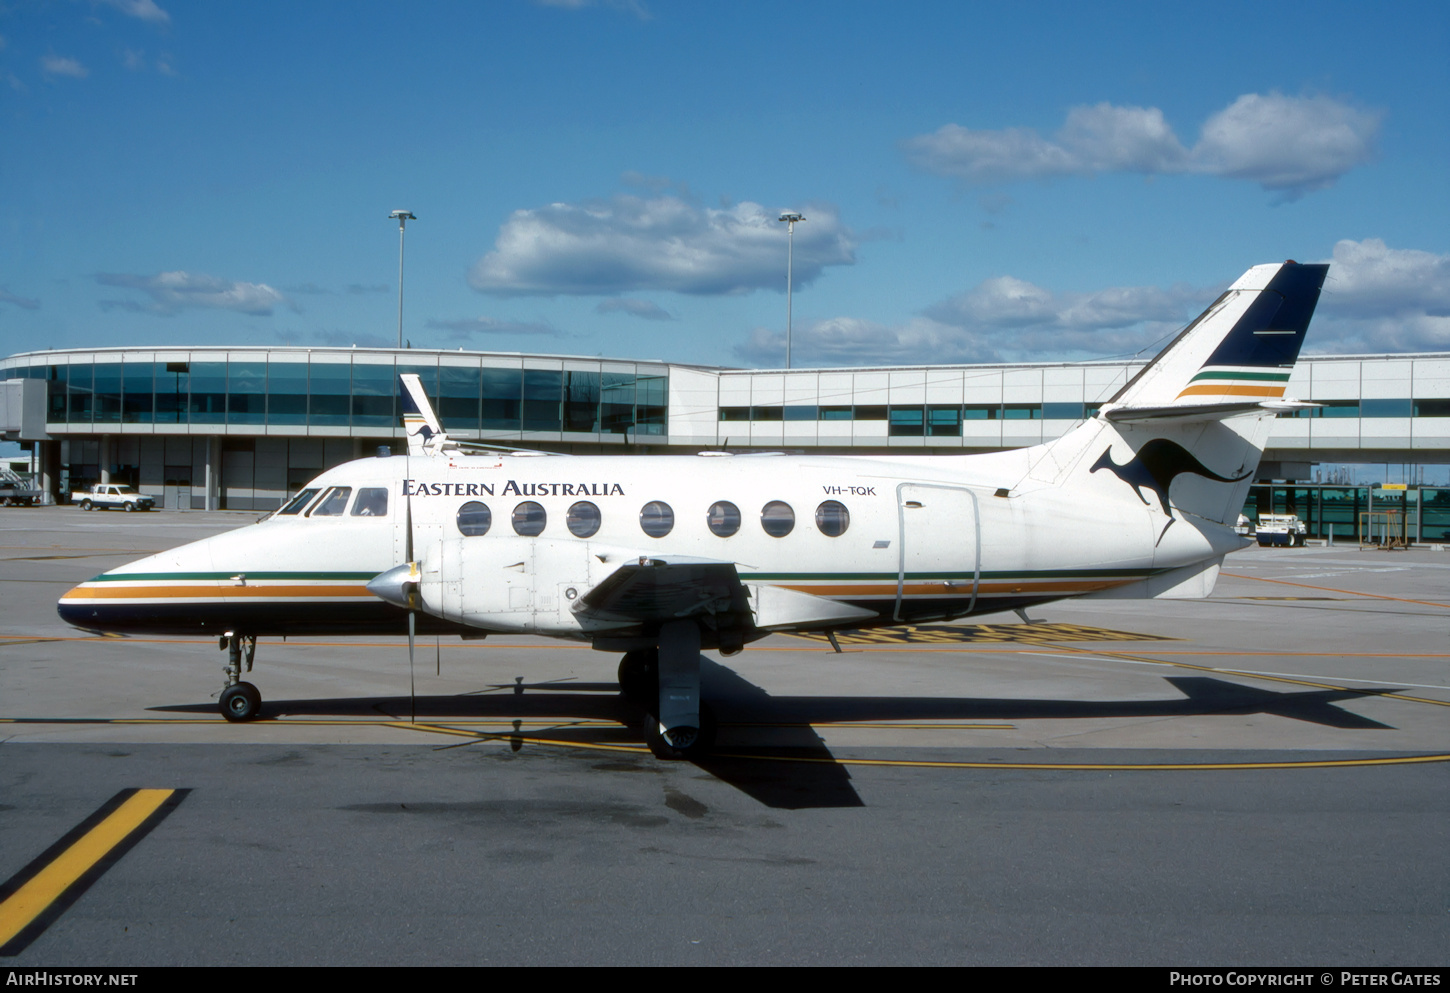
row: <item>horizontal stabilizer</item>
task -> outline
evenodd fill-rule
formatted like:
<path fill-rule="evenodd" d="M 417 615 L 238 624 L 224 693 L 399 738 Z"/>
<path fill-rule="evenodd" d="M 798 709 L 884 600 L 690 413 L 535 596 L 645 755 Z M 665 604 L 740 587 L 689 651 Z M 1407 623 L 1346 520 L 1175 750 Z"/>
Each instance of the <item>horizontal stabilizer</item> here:
<path fill-rule="evenodd" d="M 1146 421 L 1202 421 L 1217 420 L 1249 413 L 1278 413 L 1321 406 L 1317 404 L 1294 400 L 1269 400 L 1161 406 L 1130 406 L 1106 407 L 1101 411 L 1104 417 L 1115 423 Z"/>

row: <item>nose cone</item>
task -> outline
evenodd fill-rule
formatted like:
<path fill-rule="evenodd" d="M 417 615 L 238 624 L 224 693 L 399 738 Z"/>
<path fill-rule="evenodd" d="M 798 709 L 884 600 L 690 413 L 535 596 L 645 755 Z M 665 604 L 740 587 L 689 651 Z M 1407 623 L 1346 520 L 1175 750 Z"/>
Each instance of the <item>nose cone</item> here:
<path fill-rule="evenodd" d="M 417 592 L 421 574 L 417 563 L 410 562 L 397 566 L 382 573 L 366 584 L 368 591 L 387 602 L 410 610 L 418 607 Z"/>

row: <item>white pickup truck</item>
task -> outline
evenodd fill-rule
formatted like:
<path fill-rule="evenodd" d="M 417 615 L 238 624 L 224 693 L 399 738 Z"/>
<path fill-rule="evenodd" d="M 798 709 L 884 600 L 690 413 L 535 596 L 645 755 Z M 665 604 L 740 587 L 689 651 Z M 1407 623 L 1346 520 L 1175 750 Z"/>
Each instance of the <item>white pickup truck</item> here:
<path fill-rule="evenodd" d="M 140 493 L 126 485 L 108 484 L 98 484 L 88 491 L 77 491 L 72 494 L 72 501 L 85 511 L 100 509 L 123 509 L 129 512 L 152 510 L 155 505 L 155 498 Z"/>

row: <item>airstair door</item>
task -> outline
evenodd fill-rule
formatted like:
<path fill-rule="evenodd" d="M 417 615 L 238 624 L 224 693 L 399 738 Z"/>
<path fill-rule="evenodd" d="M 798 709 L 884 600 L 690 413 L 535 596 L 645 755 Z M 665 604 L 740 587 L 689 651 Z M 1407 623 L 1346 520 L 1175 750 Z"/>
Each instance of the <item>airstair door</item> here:
<path fill-rule="evenodd" d="M 897 590 L 893 620 L 939 617 L 969 612 L 975 606 L 981 574 L 980 523 L 976 494 L 970 489 L 942 484 L 904 483 L 897 486 L 899 525 Z"/>

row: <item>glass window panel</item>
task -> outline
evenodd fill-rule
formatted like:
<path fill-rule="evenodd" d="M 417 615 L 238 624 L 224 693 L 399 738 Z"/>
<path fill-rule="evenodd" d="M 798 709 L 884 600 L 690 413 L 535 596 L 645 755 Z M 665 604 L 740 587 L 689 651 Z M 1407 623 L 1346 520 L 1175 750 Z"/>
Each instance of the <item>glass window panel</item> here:
<path fill-rule="evenodd" d="M 351 487 L 332 487 L 324 496 L 318 504 L 307 516 L 311 517 L 338 516 L 343 514 L 351 492 Z"/>
<path fill-rule="evenodd" d="M 91 423 L 93 412 L 93 386 L 94 366 L 89 363 L 69 365 L 67 389 L 69 410 L 67 419 L 69 423 Z"/>
<path fill-rule="evenodd" d="M 601 378 L 600 373 L 569 371 L 564 373 L 564 431 L 592 433 L 598 431 L 599 411 L 601 392 Z"/>
<path fill-rule="evenodd" d="M 1360 416 L 1359 409 L 1359 402 L 1355 400 L 1331 400 L 1329 401 L 1314 401 L 1323 405 L 1317 410 L 1318 416 L 1330 418 L 1356 418 Z"/>
<path fill-rule="evenodd" d="M 49 374 L 47 380 L 47 422 L 65 423 L 67 417 L 67 381 L 68 367 L 63 365 L 54 365 L 49 367 Z M 6 378 L 2 373 L 0 378 Z"/>
<path fill-rule="evenodd" d="M 563 372 L 550 370 L 523 370 L 523 429 L 537 431 L 561 431 L 561 402 L 563 379 Z"/>
<path fill-rule="evenodd" d="M 783 421 L 783 408 L 775 406 L 756 406 L 751 408 L 751 420 L 758 422 L 779 422 Z"/>
<path fill-rule="evenodd" d="M 308 403 L 308 424 L 322 426 L 347 426 L 350 420 L 351 362 L 323 362 L 313 361 L 309 366 Z"/>
<path fill-rule="evenodd" d="M 1002 408 L 1002 415 L 1004 419 L 1040 419 L 1042 415 L 1042 407 L 1038 404 L 1004 404 Z"/>
<path fill-rule="evenodd" d="M 1450 399 L 1415 399 L 1414 404 L 1414 416 L 1421 417 L 1450 417 Z"/>
<path fill-rule="evenodd" d="M 1042 406 L 1042 418 L 1047 419 L 1074 420 L 1083 418 L 1083 403 L 1054 402 L 1050 403 L 1045 402 Z"/>
<path fill-rule="evenodd" d="M 817 407 L 813 405 L 794 405 L 783 407 L 784 421 L 814 421 L 818 419 Z"/>
<path fill-rule="evenodd" d="M 883 421 L 888 419 L 888 408 L 883 405 L 856 405 L 854 409 L 854 421 Z"/>
<path fill-rule="evenodd" d="M 352 425 L 356 427 L 394 427 L 398 422 L 394 412 L 396 393 L 399 388 L 392 364 L 379 365 L 354 363 L 352 371 Z"/>
<path fill-rule="evenodd" d="M 190 363 L 185 361 L 155 363 L 155 422 L 160 423 L 186 423 L 188 415 L 188 397 L 190 386 Z"/>
<path fill-rule="evenodd" d="M 481 373 L 482 397 L 482 429 L 487 430 L 519 431 L 522 425 L 522 370 L 515 368 L 482 368 Z"/>
<path fill-rule="evenodd" d="M 574 503 L 569 509 L 566 516 L 566 524 L 570 532 L 579 538 L 588 538 L 599 531 L 602 521 L 602 514 L 596 505 L 588 501 Z"/>
<path fill-rule="evenodd" d="M 1000 415 L 1000 405 L 996 404 L 985 405 L 980 404 L 976 405 L 964 405 L 963 410 L 963 420 L 983 420 L 998 419 Z"/>
<path fill-rule="evenodd" d="M 659 501 L 653 501 L 648 503 L 641 509 L 639 517 L 641 529 L 649 536 L 659 538 L 666 536 L 672 531 L 674 524 L 674 516 L 672 508 L 666 503 Z"/>
<path fill-rule="evenodd" d="M 388 489 L 383 487 L 366 487 L 360 489 L 357 499 L 351 512 L 352 516 L 369 517 L 382 517 L 387 515 L 388 509 Z"/>
<path fill-rule="evenodd" d="M 743 518 L 737 506 L 727 501 L 718 501 L 711 506 L 707 514 L 707 524 L 712 533 L 721 537 L 728 537 L 738 533 Z"/>
<path fill-rule="evenodd" d="M 123 369 L 122 421 L 128 423 L 151 423 L 153 415 L 153 362 L 126 362 Z"/>
<path fill-rule="evenodd" d="M 440 383 L 437 411 L 445 431 L 479 431 L 480 419 L 481 378 L 479 367 L 458 367 L 444 366 L 439 369 Z"/>
<path fill-rule="evenodd" d="M 852 420 L 853 411 L 851 406 L 823 406 L 819 408 L 819 416 L 821 420 L 847 421 Z"/>
<path fill-rule="evenodd" d="M 265 422 L 266 384 L 267 371 L 265 362 L 247 362 L 233 361 L 228 364 L 227 387 L 227 422 L 238 424 L 261 424 Z"/>
<path fill-rule="evenodd" d="M 309 488 L 301 491 L 278 511 L 278 516 L 291 516 L 299 514 L 319 491 L 319 488 Z"/>
<path fill-rule="evenodd" d="M 514 509 L 511 518 L 512 526 L 516 533 L 522 536 L 536 536 L 542 533 L 546 526 L 547 517 L 544 508 L 536 502 L 530 501 L 520 502 Z"/>
<path fill-rule="evenodd" d="M 924 408 L 920 406 L 903 407 L 899 406 L 890 407 L 889 418 L 890 422 L 888 432 L 890 436 L 912 436 L 919 437 L 924 434 Z"/>
<path fill-rule="evenodd" d="M 1412 405 L 1409 398 L 1394 398 L 1392 399 L 1365 399 L 1361 401 L 1361 417 L 1410 417 L 1412 412 Z"/>
<path fill-rule="evenodd" d="M 961 408 L 955 405 L 951 406 L 930 406 L 927 411 L 927 421 L 928 433 L 932 436 L 960 437 Z"/>
<path fill-rule="evenodd" d="M 301 425 L 307 423 L 308 366 L 304 362 L 269 362 L 267 370 L 267 423 L 282 425 Z"/>
<path fill-rule="evenodd" d="M 624 434 L 633 430 L 635 422 L 635 377 L 630 373 L 606 372 L 601 374 L 601 429 L 609 433 Z M 747 413 L 744 419 L 748 419 L 748 408 L 725 408 L 730 409 L 745 409 Z"/>
<path fill-rule="evenodd" d="M 815 523 L 820 532 L 830 537 L 838 537 L 845 533 L 849 526 L 850 518 L 848 509 L 841 503 L 837 501 L 825 501 L 819 505 L 815 513 Z"/>
<path fill-rule="evenodd" d="M 190 370 L 189 421 L 194 424 L 219 424 L 224 422 L 226 392 L 227 362 L 191 362 Z"/>
<path fill-rule="evenodd" d="M 667 409 L 668 379 L 664 376 L 640 376 L 636 382 L 636 430 L 638 434 L 651 435 L 664 435 L 667 428 Z"/>
<path fill-rule="evenodd" d="M 461 506 L 456 517 L 457 528 L 464 536 L 481 536 L 487 533 L 491 525 L 491 512 L 486 504 L 476 501 L 470 501 Z"/>
<path fill-rule="evenodd" d="M 719 409 L 719 420 L 723 422 L 748 422 L 750 419 L 750 407 L 723 407 Z"/>
<path fill-rule="evenodd" d="M 761 524 L 766 533 L 777 538 L 786 536 L 793 530 L 795 519 L 793 509 L 786 503 L 782 501 L 770 501 L 761 511 Z"/>
<path fill-rule="evenodd" d="M 121 397 L 123 368 L 121 363 L 97 363 L 95 367 L 94 418 L 95 423 L 116 423 L 120 421 L 121 413 Z"/>

